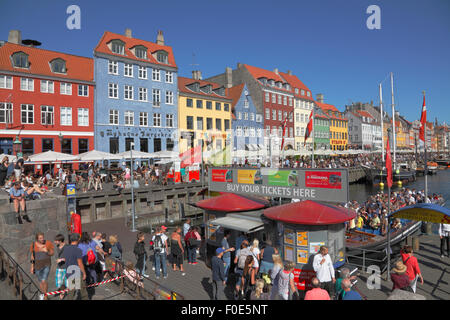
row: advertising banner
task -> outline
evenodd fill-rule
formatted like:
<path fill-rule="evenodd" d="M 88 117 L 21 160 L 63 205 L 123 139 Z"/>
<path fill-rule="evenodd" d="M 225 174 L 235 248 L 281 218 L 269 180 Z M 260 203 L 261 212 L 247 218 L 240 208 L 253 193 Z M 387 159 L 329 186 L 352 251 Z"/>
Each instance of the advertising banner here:
<path fill-rule="evenodd" d="M 298 175 L 296 170 L 289 170 L 285 171 L 275 170 L 267 170 L 268 184 L 272 186 L 293 186 L 298 187 L 299 182 L 298 179 Z"/>
<path fill-rule="evenodd" d="M 302 290 L 303 291 L 311 289 L 311 280 L 316 276 L 316 272 L 314 270 L 310 270 L 294 269 L 293 273 L 294 275 L 294 282 L 298 290 Z"/>
<path fill-rule="evenodd" d="M 212 169 L 212 177 L 211 177 L 213 182 L 233 182 L 232 177 L 232 172 L 231 170 L 223 169 Z"/>
<path fill-rule="evenodd" d="M 241 184 L 261 184 L 262 182 L 260 170 L 238 170 L 238 175 L 237 182 Z"/>
<path fill-rule="evenodd" d="M 338 189 L 342 189 L 342 180 L 340 172 L 324 172 L 310 171 L 306 171 L 305 176 L 305 186 L 315 188 Z"/>

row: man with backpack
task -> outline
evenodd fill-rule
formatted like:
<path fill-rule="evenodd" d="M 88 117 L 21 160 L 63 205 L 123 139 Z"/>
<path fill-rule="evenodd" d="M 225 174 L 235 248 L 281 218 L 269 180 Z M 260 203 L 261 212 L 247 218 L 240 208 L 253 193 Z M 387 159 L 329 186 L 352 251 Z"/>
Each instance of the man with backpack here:
<path fill-rule="evenodd" d="M 234 264 L 236 265 L 235 269 L 235 273 L 237 278 L 236 285 L 236 294 L 238 295 L 240 291 L 241 281 L 244 272 L 245 264 L 247 257 L 247 256 L 252 255 L 252 253 L 249 247 L 249 244 L 247 240 L 243 240 L 240 246 L 240 249 L 236 251 L 235 259 L 234 260 Z"/>
<path fill-rule="evenodd" d="M 167 264 L 166 259 L 168 250 L 167 243 L 168 238 L 163 232 L 161 227 L 156 228 L 156 234 L 152 237 L 153 244 L 155 267 L 156 279 L 160 279 L 161 268 L 162 268 L 164 280 L 167 278 Z"/>

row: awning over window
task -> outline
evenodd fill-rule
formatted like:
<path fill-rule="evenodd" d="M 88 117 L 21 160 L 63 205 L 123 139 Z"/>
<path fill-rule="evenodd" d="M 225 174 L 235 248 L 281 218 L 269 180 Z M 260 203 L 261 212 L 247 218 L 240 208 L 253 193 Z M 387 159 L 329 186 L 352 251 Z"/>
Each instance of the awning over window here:
<path fill-rule="evenodd" d="M 255 214 L 251 216 L 250 215 L 230 214 L 224 217 L 209 221 L 210 224 L 217 225 L 225 228 L 239 231 L 247 233 L 252 233 L 264 229 L 264 224 L 260 217 L 261 215 L 261 211 L 259 214 Z"/>

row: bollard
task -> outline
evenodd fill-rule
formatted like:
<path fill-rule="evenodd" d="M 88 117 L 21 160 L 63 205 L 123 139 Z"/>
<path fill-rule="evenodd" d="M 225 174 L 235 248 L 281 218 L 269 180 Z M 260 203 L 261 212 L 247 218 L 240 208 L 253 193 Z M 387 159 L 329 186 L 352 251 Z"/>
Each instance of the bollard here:
<path fill-rule="evenodd" d="M 428 222 L 427 224 L 426 222 L 426 233 L 427 235 L 431 235 L 432 233 L 432 223 Z"/>
<path fill-rule="evenodd" d="M 420 242 L 419 237 L 415 236 L 412 239 L 412 244 L 413 250 L 414 252 L 418 252 L 420 248 Z"/>

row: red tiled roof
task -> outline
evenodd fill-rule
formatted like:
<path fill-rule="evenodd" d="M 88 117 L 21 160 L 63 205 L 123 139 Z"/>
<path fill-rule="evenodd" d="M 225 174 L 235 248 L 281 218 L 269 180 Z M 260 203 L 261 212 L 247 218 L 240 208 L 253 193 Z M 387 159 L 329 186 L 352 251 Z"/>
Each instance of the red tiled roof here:
<path fill-rule="evenodd" d="M 324 111 L 328 111 L 339 112 L 339 110 L 334 106 L 329 104 L 321 103 L 316 101 L 316 104 Z"/>
<path fill-rule="evenodd" d="M 172 49 L 170 46 L 160 45 L 152 42 L 134 38 L 128 38 L 127 36 L 105 31 L 101 39 L 98 44 L 94 50 L 94 52 L 103 53 L 119 57 L 127 57 L 127 58 L 139 61 L 143 61 L 155 64 L 173 67 L 177 67 L 174 57 Z M 114 53 L 108 48 L 107 44 L 111 41 L 116 39 L 125 42 L 125 46 L 124 55 Z M 147 59 L 142 59 L 138 58 L 132 53 L 130 49 L 134 47 L 141 45 L 147 48 Z M 168 65 L 157 61 L 151 54 L 161 50 L 165 50 L 168 54 Z"/>
<path fill-rule="evenodd" d="M 93 81 L 94 75 L 93 59 L 85 57 L 78 56 L 37 48 L 6 42 L 0 49 L 0 70 L 38 75 L 86 81 Z M 29 68 L 14 68 L 10 59 L 11 55 L 16 52 L 25 52 L 28 56 Z M 66 61 L 66 73 L 64 74 L 52 72 L 50 66 L 49 62 L 57 58 L 60 58 Z"/>
<path fill-rule="evenodd" d="M 286 73 L 280 72 L 280 74 L 290 85 L 295 96 L 313 101 L 312 94 L 308 97 L 305 91 L 305 95 L 301 95 L 301 91 L 303 88 L 303 90 L 311 92 L 309 89 L 297 76 Z M 299 93 L 295 95 L 295 88 L 299 88 Z"/>
<path fill-rule="evenodd" d="M 210 94 L 205 93 L 201 90 L 197 92 L 190 89 L 186 86 L 195 83 L 199 83 L 200 88 L 206 85 L 211 85 L 213 90 L 218 88 L 223 87 L 223 86 L 217 83 L 203 80 L 196 80 L 191 78 L 179 77 L 178 78 L 178 88 L 180 92 L 194 94 L 212 98 L 219 98 L 232 100 L 229 94 L 229 89 L 225 89 L 225 96 L 222 96 L 217 94 L 213 91 L 212 90 Z"/>
<path fill-rule="evenodd" d="M 245 84 L 243 83 L 232 87 L 228 89 L 229 96 L 232 100 L 232 111 L 239 100 L 242 94 Z"/>
<path fill-rule="evenodd" d="M 374 119 L 372 115 L 369 113 L 365 111 L 359 110 L 355 111 L 360 115 L 365 117 Z"/>
<path fill-rule="evenodd" d="M 281 77 L 281 76 L 276 73 L 275 72 L 260 68 L 244 64 L 244 65 L 254 78 L 258 80 L 260 78 L 266 78 L 269 80 L 279 81 L 283 83 L 287 82 Z"/>

